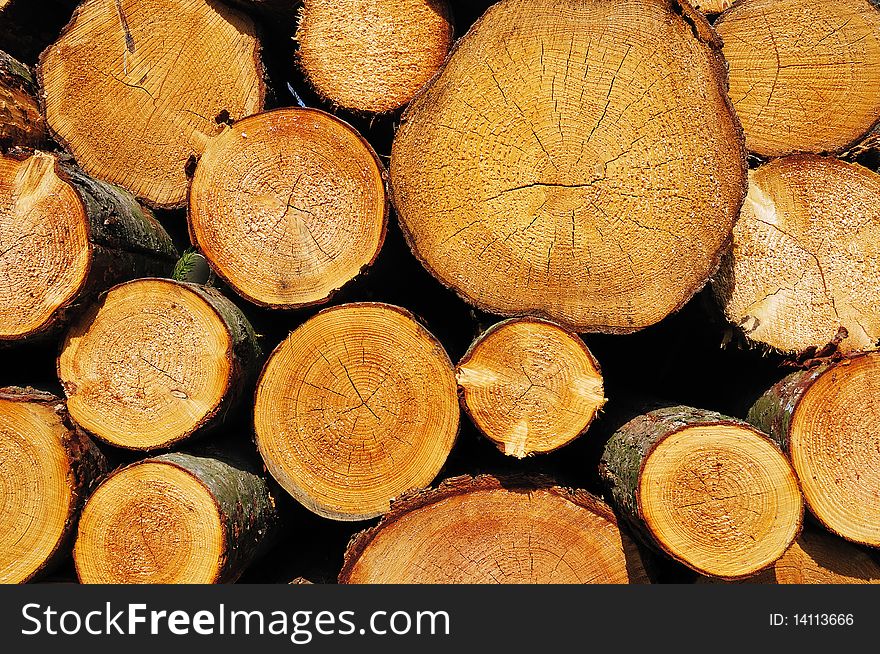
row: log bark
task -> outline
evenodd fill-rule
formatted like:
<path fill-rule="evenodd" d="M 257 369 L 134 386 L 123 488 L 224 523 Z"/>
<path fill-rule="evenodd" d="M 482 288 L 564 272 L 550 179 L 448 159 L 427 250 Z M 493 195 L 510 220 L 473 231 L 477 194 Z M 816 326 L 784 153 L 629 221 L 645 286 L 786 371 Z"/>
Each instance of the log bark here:
<path fill-rule="evenodd" d="M 863 166 L 809 154 L 779 159 L 750 172 L 749 193 L 734 231 L 734 243 L 712 285 L 728 319 L 742 330 L 748 339 L 800 357 L 812 352 L 836 349 L 844 354 L 880 346 L 880 246 L 880 176 Z"/>
<path fill-rule="evenodd" d="M 567 444 L 585 432 L 605 402 L 601 369 L 589 349 L 578 336 L 553 323 L 524 317 L 498 323 L 479 337 L 458 364 L 456 374 L 462 406 L 483 434 L 505 454 L 519 458 L 538 453 L 551 452 Z"/>
<path fill-rule="evenodd" d="M 652 410 L 627 422 L 608 439 L 600 464 L 600 473 L 618 510 L 646 541 L 680 562 L 705 575 L 733 579 L 749 576 L 774 563 L 785 551 L 800 531 L 803 511 L 801 496 L 795 474 L 775 443 L 747 423 L 709 411 L 680 406 Z"/>
<path fill-rule="evenodd" d="M 456 439 L 460 415 L 453 367 L 442 345 L 405 310 L 390 305 L 364 303 L 328 308 L 304 323 L 275 349 L 263 371 L 256 392 L 255 423 L 256 443 L 271 475 L 299 502 L 318 515 L 335 520 L 364 520 L 387 512 L 391 500 L 409 490 L 427 487 L 440 471 Z"/>
<path fill-rule="evenodd" d="M 95 492 L 86 505 L 77 535 L 74 557 L 79 578 L 84 583 L 232 583 L 272 544 L 278 528 L 278 517 L 274 499 L 264 478 L 248 465 L 227 456 L 212 456 L 183 453 L 168 453 L 130 465 L 112 474 Z"/>
<path fill-rule="evenodd" d="M 451 10 L 446 0 L 389 0 L 379 3 L 368 0 L 306 0 L 301 7 L 296 39 L 298 43 L 297 61 L 305 76 L 321 97 L 335 106 L 351 111 L 377 114 L 394 111 L 407 104 L 443 64 L 452 45 L 454 31 Z"/>
<path fill-rule="evenodd" d="M 46 140 L 47 132 L 37 99 L 37 89 L 36 82 L 31 69 L 4 52 L 0 51 L 0 150 L 6 150 L 13 146 L 38 147 Z"/>
<path fill-rule="evenodd" d="M 70 553 L 70 543 L 85 499 L 106 471 L 107 461 L 92 441 L 69 420 L 62 400 L 50 394 L 29 388 L 6 387 L 0 390 L 0 458 L 2 465 L 4 491 L 0 499 L 0 583 L 22 583 L 37 579 L 50 571 Z"/>
<path fill-rule="evenodd" d="M 39 73 L 47 122 L 55 139 L 67 148 L 87 174 L 123 186 L 153 207 L 176 208 L 184 206 L 189 181 L 186 174 L 188 162 L 198 158 L 211 138 L 219 134 L 224 123 L 262 110 L 266 95 L 258 38 L 251 18 L 212 0 L 119 0 L 113 12 L 103 0 L 84 0 L 60 38 L 41 55 Z"/>
<path fill-rule="evenodd" d="M 880 454 L 876 446 L 880 416 L 876 401 L 880 388 L 880 353 L 866 353 L 791 374 L 769 389 L 753 406 L 748 415 L 749 422 L 773 436 L 788 454 L 801 485 L 807 505 L 811 512 L 829 531 L 854 542 L 875 547 L 880 546 L 880 505 L 876 502 L 880 491 Z"/>
<path fill-rule="evenodd" d="M 121 448 L 146 451 L 167 448 L 215 425 L 250 392 L 259 369 L 261 354 L 253 328 L 239 309 L 216 289 L 164 279 L 153 278 L 134 281 L 112 288 L 102 300 L 72 325 L 64 340 L 58 362 L 59 376 L 68 398 L 68 408 L 77 423 L 102 440 Z"/>
<path fill-rule="evenodd" d="M 243 298 L 265 307 L 291 309 L 323 303 L 376 259 L 384 241 L 389 207 L 383 166 L 370 145 L 349 125 L 322 111 L 307 109 L 281 109 L 255 115 L 238 122 L 209 144 L 197 166 L 189 195 L 189 225 L 191 237 L 217 273 Z"/>
<path fill-rule="evenodd" d="M 843 152 L 858 143 L 880 119 L 880 7 L 871 0 L 739 0 L 714 23 L 724 42 L 724 55 L 730 66 L 730 95 L 745 131 L 747 149 L 761 156 L 774 157 L 801 152 Z"/>
<path fill-rule="evenodd" d="M 169 273 L 176 254 L 171 239 L 149 211 L 141 207 L 130 194 L 117 187 L 91 179 L 71 165 L 45 153 L 37 152 L 26 158 L 0 154 L 0 259 L 7 271 L 6 281 L 0 292 L 0 340 L 19 340 L 48 333 L 64 325 L 73 314 L 113 284 L 140 276 Z"/>
<path fill-rule="evenodd" d="M 726 70 L 717 36 L 707 21 L 688 5 L 656 0 L 504 0 L 491 7 L 458 44 L 442 71 L 407 108 L 393 142 L 390 170 L 394 204 L 413 252 L 441 282 L 481 309 L 508 316 L 538 315 L 582 331 L 631 332 L 655 323 L 684 305 L 716 270 L 746 192 L 746 163 L 741 129 L 726 95 Z"/>
<path fill-rule="evenodd" d="M 824 532 L 816 530 L 805 530 L 778 561 L 770 569 L 744 581 L 748 583 L 767 584 L 880 584 L 880 565 L 865 551 Z M 712 580 L 701 578 L 698 582 L 707 582 Z"/>
<path fill-rule="evenodd" d="M 624 532 L 619 530 L 613 513 L 607 505 L 586 492 L 566 490 L 543 480 L 520 478 L 497 478 L 486 475 L 474 478 L 458 477 L 444 481 L 437 489 L 413 494 L 394 503 L 392 510 L 378 525 L 355 536 L 348 546 L 338 582 L 346 584 L 390 583 L 397 584 L 426 583 L 460 584 L 477 583 L 528 584 L 557 583 L 645 583 L 647 579 L 637 547 Z"/>

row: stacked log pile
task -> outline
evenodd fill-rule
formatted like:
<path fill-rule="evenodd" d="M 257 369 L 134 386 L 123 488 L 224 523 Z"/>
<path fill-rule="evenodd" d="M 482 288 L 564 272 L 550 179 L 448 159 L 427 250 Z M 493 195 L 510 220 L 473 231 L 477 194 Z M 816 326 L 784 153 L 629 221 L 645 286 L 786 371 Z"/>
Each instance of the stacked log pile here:
<path fill-rule="evenodd" d="M 25 583 L 48 575 L 91 583 L 638 583 L 678 582 L 879 583 L 880 562 L 880 9 L 874 0 L 482 0 L 80 0 L 52 0 L 39 12 L 26 0 L 0 0 L 0 583 Z"/>

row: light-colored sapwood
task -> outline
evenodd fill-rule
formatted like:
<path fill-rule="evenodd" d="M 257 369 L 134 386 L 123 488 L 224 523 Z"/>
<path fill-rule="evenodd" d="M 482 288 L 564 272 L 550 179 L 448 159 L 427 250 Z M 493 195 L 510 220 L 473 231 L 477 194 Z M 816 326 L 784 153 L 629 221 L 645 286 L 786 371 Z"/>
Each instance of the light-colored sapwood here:
<path fill-rule="evenodd" d="M 440 69 L 452 45 L 453 35 L 452 15 L 446 0 L 306 0 L 301 7 L 296 39 L 298 44 L 297 60 L 308 80 L 321 96 L 336 106 L 358 112 L 383 113 L 395 110 L 408 103 L 424 85 Z"/>
<path fill-rule="evenodd" d="M 734 243 L 713 285 L 729 321 L 740 328 L 750 340 L 793 354 L 826 347 L 833 342 L 843 353 L 876 348 L 880 337 L 880 176 L 867 168 L 828 157 L 802 155 L 777 159 L 750 172 L 749 193 L 734 231 Z"/>
<path fill-rule="evenodd" d="M 717 20 L 715 27 L 725 43 L 723 50 L 730 69 L 730 96 L 745 132 L 747 149 L 761 156 L 773 157 L 802 152 L 818 153 L 842 151 L 858 143 L 880 119 L 880 7 L 872 0 L 739 0 Z"/>
<path fill-rule="evenodd" d="M 196 169 L 189 196 L 189 223 L 192 239 L 216 271 L 238 293 L 255 304 L 275 308 L 296 308 L 323 302 L 375 260 L 384 241 L 389 205 L 386 191 L 384 168 L 370 145 L 348 124 L 323 111 L 293 108 L 264 112 L 237 122 L 208 144 Z"/>
<path fill-rule="evenodd" d="M 442 71 L 407 108 L 394 139 L 390 168 L 394 201 L 402 227 L 416 256 L 443 283 L 480 308 L 503 315 L 538 315 L 582 331 L 631 332 L 660 321 L 688 301 L 716 270 L 747 189 L 743 136 L 726 93 L 726 69 L 717 36 L 704 17 L 689 6 L 656 0 L 505 0 L 492 6 L 460 41 Z"/>
<path fill-rule="evenodd" d="M 39 73 L 47 122 L 54 138 L 71 152 L 86 174 L 122 186 L 154 207 L 173 208 L 184 206 L 188 187 L 187 166 L 200 156 L 209 140 L 220 133 L 223 121 L 242 118 L 263 109 L 266 91 L 256 29 L 251 19 L 215 0 L 84 0 L 60 38 L 41 54 Z"/>

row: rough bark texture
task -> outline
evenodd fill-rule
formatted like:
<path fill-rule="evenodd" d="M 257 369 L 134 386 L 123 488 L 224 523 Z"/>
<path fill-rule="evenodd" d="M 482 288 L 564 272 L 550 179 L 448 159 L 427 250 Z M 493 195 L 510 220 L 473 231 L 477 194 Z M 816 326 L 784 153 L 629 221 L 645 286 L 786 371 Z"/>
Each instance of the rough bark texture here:
<path fill-rule="evenodd" d="M 252 326 L 240 309 L 217 289 L 208 286 L 184 283 L 186 287 L 195 293 L 209 304 L 223 321 L 227 328 L 232 342 L 232 372 L 228 389 L 221 405 L 209 419 L 216 420 L 216 424 L 222 424 L 226 412 L 237 404 L 244 397 L 250 395 L 260 372 L 263 354 L 257 336 Z"/>
<path fill-rule="evenodd" d="M 47 136 L 47 129 L 38 105 L 36 81 L 30 68 L 4 52 L 0 51 L 0 150 L 14 146 L 37 147 L 45 141 Z"/>
<path fill-rule="evenodd" d="M 829 531 L 853 542 L 873 547 L 880 546 L 877 499 L 880 482 L 880 458 L 877 447 L 878 427 L 877 393 L 880 388 L 880 352 L 869 352 L 854 355 L 807 370 L 795 371 L 767 390 L 754 404 L 748 414 L 748 421 L 772 436 L 788 455 L 799 478 L 806 502 L 813 516 Z"/>
<path fill-rule="evenodd" d="M 60 164 L 61 174 L 78 190 L 86 207 L 94 240 L 98 244 L 110 249 L 128 252 L 150 258 L 160 259 L 164 270 L 176 259 L 176 251 L 170 238 L 150 212 L 139 205 L 132 195 L 119 187 L 88 177 L 77 168 L 69 164 Z"/>
<path fill-rule="evenodd" d="M 265 479 L 250 466 L 225 454 L 213 456 L 178 453 L 168 453 L 146 461 L 171 463 L 196 476 L 208 489 L 217 503 L 226 536 L 222 565 L 215 583 L 230 583 L 235 581 L 249 565 L 272 545 L 279 526 L 279 518 L 273 497 Z"/>
<path fill-rule="evenodd" d="M 108 470 L 108 462 L 103 454 L 89 437 L 71 421 L 65 408 L 63 400 L 52 394 L 29 387 L 0 387 L 0 400 L 35 403 L 50 407 L 59 417 L 68 430 L 61 443 L 66 451 L 69 463 L 68 482 L 73 494 L 66 523 L 55 550 L 31 576 L 22 582 L 35 580 L 49 572 L 70 554 L 70 549 L 79 516 L 87 498 Z"/>
<path fill-rule="evenodd" d="M 828 363 L 810 369 L 797 371 L 787 376 L 769 389 L 752 405 L 747 418 L 748 422 L 773 438 L 786 453 L 788 452 L 791 421 L 798 404 L 813 383 L 834 364 Z"/>
<path fill-rule="evenodd" d="M 169 236 L 150 211 L 141 206 L 128 192 L 118 187 L 88 177 L 71 164 L 60 163 L 58 169 L 59 176 L 70 184 L 79 194 L 88 217 L 93 254 L 91 269 L 74 306 L 68 307 L 68 312 L 90 303 L 100 294 L 113 285 L 132 279 L 151 276 L 164 276 L 169 274 L 176 258 L 177 252 Z M 66 315 L 62 318 L 57 322 L 66 322 Z"/>

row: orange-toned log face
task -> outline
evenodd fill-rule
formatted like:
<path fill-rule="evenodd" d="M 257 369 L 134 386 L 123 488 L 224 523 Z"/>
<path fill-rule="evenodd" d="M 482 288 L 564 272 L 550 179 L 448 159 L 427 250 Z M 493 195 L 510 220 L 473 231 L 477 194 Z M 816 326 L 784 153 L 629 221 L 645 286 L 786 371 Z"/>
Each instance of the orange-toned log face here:
<path fill-rule="evenodd" d="M 72 301 L 85 281 L 92 259 L 87 216 L 80 197 L 72 187 L 57 175 L 55 158 L 47 154 L 37 153 L 22 160 L 0 154 L 0 281 L 0 340 L 14 340 L 34 333 L 49 325 L 58 310 Z"/>
<path fill-rule="evenodd" d="M 821 375 L 809 388 L 792 415 L 789 438 L 790 457 L 801 482 L 807 503 L 814 515 L 830 530 L 850 540 L 875 547 L 880 546 L 880 423 L 880 352 L 855 357 L 835 365 Z"/>
<path fill-rule="evenodd" d="M 464 406 L 480 430 L 506 454 L 520 458 L 535 453 L 552 451 L 566 444 L 586 430 L 596 413 L 605 402 L 602 377 L 597 363 L 584 343 L 575 335 L 552 323 L 533 319 L 513 319 L 494 326 L 477 340 L 459 364 L 456 373 L 459 386 L 462 390 Z"/>
<path fill-rule="evenodd" d="M 353 541 L 340 581 L 347 583 L 517 583 L 534 584 L 557 583 L 636 583 L 645 581 L 645 575 L 636 549 L 630 539 L 619 531 L 610 509 L 585 494 L 571 495 L 559 489 L 509 489 L 479 479 L 474 488 L 429 490 L 426 501 L 417 500 L 412 510 L 396 509 L 376 530 Z"/>
<path fill-rule="evenodd" d="M 225 546 L 224 530 L 216 501 L 205 486 L 193 474 L 173 465 L 148 461 L 127 468 L 113 475 L 96 490 L 87 503 L 80 521 L 74 554 L 78 574 L 82 583 L 213 583 L 219 575 Z"/>
<path fill-rule="evenodd" d="M 68 397 L 68 409 L 77 423 L 102 440 L 121 447 L 144 450 L 166 447 L 187 437 L 213 417 L 224 397 L 229 393 L 232 376 L 232 340 L 226 324 L 213 307 L 185 284 L 159 279 L 144 279 L 117 286 L 69 329 L 58 362 L 59 375 Z"/>
<path fill-rule="evenodd" d="M 872 0 L 740 0 L 716 22 L 716 28 L 724 41 L 724 54 L 730 69 L 730 95 L 744 128 L 748 149 L 762 156 L 780 156 L 800 152 L 837 152 L 858 141 L 880 118 L 880 10 Z"/>
<path fill-rule="evenodd" d="M 387 305 L 359 304 L 345 305 L 322 312 L 297 329 L 275 350 L 263 372 L 256 396 L 255 423 L 257 444 L 270 472 L 288 492 L 308 508 L 323 516 L 341 520 L 367 519 L 387 511 L 391 499 L 411 489 L 429 485 L 442 467 L 458 433 L 459 409 L 452 366 L 442 346 L 405 311 Z"/>
<path fill-rule="evenodd" d="M 69 479 L 72 474 L 71 462 L 63 445 L 68 431 L 52 407 L 44 404 L 0 399 L 0 533 L 0 583 L 21 583 L 29 580 L 56 550 L 65 534 L 74 499 Z"/>
<path fill-rule="evenodd" d="M 242 296 L 260 305 L 287 309 L 320 303 L 353 278 L 375 259 L 384 239 L 388 206 L 383 170 L 372 148 L 348 125 L 324 112 L 304 109 L 282 109 L 257 115 L 238 122 L 209 145 L 197 167 L 190 194 L 190 230 L 194 241 L 220 275 Z"/>
<path fill-rule="evenodd" d="M 406 104 L 441 67 L 452 44 L 453 30 L 448 2 L 444 0 L 306 0 L 302 6 L 296 38 L 299 45 L 298 60 L 309 81 L 322 96 L 333 104 L 350 110 L 377 113 L 392 111 Z"/>
<path fill-rule="evenodd" d="M 648 530 L 667 553 L 702 573 L 725 578 L 736 578 L 750 575 L 770 565 L 784 553 L 800 530 L 803 509 L 800 489 L 791 467 L 777 447 L 765 436 L 749 428 L 736 425 L 720 424 L 686 427 L 667 436 L 650 451 L 642 467 L 637 494 L 640 510 Z"/>

